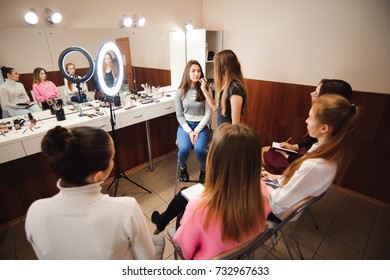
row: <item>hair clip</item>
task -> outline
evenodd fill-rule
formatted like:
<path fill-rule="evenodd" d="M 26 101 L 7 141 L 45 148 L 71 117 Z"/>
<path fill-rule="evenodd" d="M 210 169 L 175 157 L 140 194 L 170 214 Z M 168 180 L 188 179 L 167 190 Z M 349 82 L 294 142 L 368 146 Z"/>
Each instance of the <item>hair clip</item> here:
<path fill-rule="evenodd" d="M 355 113 L 356 111 L 356 105 L 355 104 L 351 104 L 350 111 L 351 113 Z"/>

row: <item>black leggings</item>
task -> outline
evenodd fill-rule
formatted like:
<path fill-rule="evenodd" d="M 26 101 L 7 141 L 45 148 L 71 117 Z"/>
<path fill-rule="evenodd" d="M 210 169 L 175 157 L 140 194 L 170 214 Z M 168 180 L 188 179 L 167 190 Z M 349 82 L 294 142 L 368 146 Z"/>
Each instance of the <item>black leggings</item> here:
<path fill-rule="evenodd" d="M 188 187 L 184 187 L 177 193 L 169 204 L 166 210 L 161 214 L 160 219 L 158 223 L 158 228 L 165 228 L 170 222 L 172 220 L 177 217 L 176 223 L 176 227 L 177 229 L 180 225 L 180 221 L 184 213 L 187 203 L 188 205 L 188 200 L 182 196 L 181 191 L 187 188 Z"/>

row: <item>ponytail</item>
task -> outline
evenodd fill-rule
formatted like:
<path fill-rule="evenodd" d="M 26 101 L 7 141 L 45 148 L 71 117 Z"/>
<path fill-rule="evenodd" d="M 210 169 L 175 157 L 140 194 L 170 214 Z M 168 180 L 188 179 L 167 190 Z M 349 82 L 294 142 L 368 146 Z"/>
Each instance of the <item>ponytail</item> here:
<path fill-rule="evenodd" d="M 343 175 L 348 165 L 352 160 L 355 152 L 359 143 L 362 119 L 362 108 L 350 103 L 348 100 L 337 94 L 326 94 L 319 97 L 313 102 L 312 107 L 316 117 L 320 123 L 329 125 L 330 129 L 329 134 L 324 143 L 315 150 L 306 154 L 305 156 L 295 161 L 283 172 L 284 179 L 283 185 L 287 184 L 294 174 L 305 160 L 316 158 L 321 158 L 328 161 L 337 163 L 337 171 L 339 176 Z"/>

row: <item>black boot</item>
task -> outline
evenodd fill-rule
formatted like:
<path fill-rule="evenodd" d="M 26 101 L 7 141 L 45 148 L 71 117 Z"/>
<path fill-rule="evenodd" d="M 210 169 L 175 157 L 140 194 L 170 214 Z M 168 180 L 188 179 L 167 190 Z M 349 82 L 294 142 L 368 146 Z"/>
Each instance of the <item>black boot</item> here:
<path fill-rule="evenodd" d="M 180 167 L 180 180 L 182 180 L 184 182 L 188 182 L 189 180 L 189 175 L 187 169 L 187 167 Z"/>
<path fill-rule="evenodd" d="M 165 224 L 162 218 L 162 217 L 164 214 L 165 213 L 160 214 L 158 211 L 154 211 L 151 216 L 151 218 L 152 222 L 156 224 L 157 229 L 154 232 L 154 234 L 158 234 L 164 230 L 167 224 Z"/>
<path fill-rule="evenodd" d="M 204 183 L 205 181 L 205 170 L 204 169 L 200 169 L 199 180 L 200 183 Z"/>

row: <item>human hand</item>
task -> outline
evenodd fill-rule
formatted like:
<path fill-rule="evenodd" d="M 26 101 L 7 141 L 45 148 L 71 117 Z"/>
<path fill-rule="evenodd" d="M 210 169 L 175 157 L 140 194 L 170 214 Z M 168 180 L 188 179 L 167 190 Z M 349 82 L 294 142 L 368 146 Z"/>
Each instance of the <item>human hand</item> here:
<path fill-rule="evenodd" d="M 275 149 L 275 151 L 282 155 L 284 158 L 288 159 L 288 155 L 289 156 L 285 151 Z"/>
<path fill-rule="evenodd" d="M 205 78 L 201 78 L 199 81 L 201 84 L 201 90 L 204 91 L 208 91 L 207 79 L 204 77 Z"/>
<path fill-rule="evenodd" d="M 295 144 L 290 144 L 286 142 L 281 142 L 280 145 L 280 147 L 287 149 L 294 150 L 298 150 L 297 146 L 299 145 Z"/>

